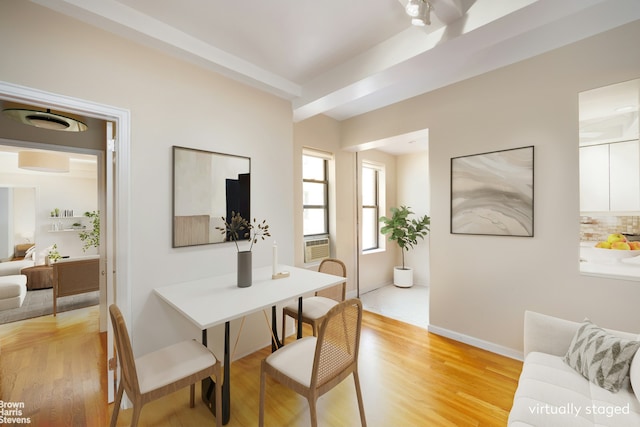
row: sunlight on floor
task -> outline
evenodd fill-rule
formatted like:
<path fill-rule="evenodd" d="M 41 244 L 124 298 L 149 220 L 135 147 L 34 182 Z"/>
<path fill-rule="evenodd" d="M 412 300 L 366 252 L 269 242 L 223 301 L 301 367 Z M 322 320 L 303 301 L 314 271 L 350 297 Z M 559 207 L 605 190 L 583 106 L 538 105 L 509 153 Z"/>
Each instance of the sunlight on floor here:
<path fill-rule="evenodd" d="M 361 299 L 364 309 L 379 314 L 424 328 L 428 328 L 429 312 L 429 296 L 428 287 L 425 286 L 415 285 L 409 288 L 400 288 L 393 285 L 388 285 L 383 287 L 361 295 Z"/>

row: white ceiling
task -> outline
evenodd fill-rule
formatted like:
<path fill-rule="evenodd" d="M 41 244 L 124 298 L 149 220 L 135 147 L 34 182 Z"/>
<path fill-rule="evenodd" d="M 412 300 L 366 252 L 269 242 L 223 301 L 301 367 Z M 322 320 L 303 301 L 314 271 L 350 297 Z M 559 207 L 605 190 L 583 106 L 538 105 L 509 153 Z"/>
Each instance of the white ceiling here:
<path fill-rule="evenodd" d="M 413 28 L 404 12 L 405 0 L 241 0 L 31 0 L 37 3 L 125 37 L 157 48 L 290 100 L 295 122 L 321 113 L 341 120 L 376 109 L 544 52 L 635 20 L 640 19 L 640 0 L 431 0 L 433 5 L 432 26 Z"/>
<path fill-rule="evenodd" d="M 548 51 L 633 21 L 640 19 L 640 0 L 433 0 L 432 25 L 425 27 L 413 27 L 403 9 L 408 0 L 241 0 L 30 0 L 36 3 L 131 40 L 147 45 L 291 101 L 295 123 L 321 113 L 341 121 Z M 399 154 L 426 149 L 427 139 L 410 134 L 393 138 L 390 153 Z M 378 148 L 388 146 L 389 141 L 381 141 Z"/>

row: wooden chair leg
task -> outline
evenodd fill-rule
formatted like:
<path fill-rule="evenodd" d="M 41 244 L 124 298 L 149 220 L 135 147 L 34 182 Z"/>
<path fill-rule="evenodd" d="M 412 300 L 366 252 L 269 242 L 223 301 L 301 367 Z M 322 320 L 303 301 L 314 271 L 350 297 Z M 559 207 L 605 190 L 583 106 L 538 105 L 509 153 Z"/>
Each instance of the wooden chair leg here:
<path fill-rule="evenodd" d="M 359 409 L 362 427 L 366 427 L 366 421 L 364 408 L 362 395 L 359 378 L 357 370 L 356 369 L 353 373 L 353 374 L 355 385 L 357 398 Z"/>
<path fill-rule="evenodd" d="M 190 385 L 190 408 L 194 408 L 195 404 L 195 383 Z"/>
<path fill-rule="evenodd" d="M 124 390 L 123 386 L 122 381 L 120 381 L 115 400 L 112 414 L 111 418 L 110 427 L 115 427 L 116 425 L 122 398 Z"/>
<path fill-rule="evenodd" d="M 317 419 L 316 400 L 313 398 L 309 397 L 308 399 L 310 411 L 311 425 L 313 427 L 317 427 L 318 424 Z"/>
<path fill-rule="evenodd" d="M 141 414 L 142 406 L 141 404 L 135 405 L 137 404 L 134 404 L 131 422 L 131 427 L 137 427 L 139 420 Z"/>
<path fill-rule="evenodd" d="M 261 366 L 260 383 L 260 392 L 259 415 L 259 427 L 264 427 L 264 412 L 265 400 L 266 378 L 266 373 L 264 367 L 265 362 L 263 361 Z"/>

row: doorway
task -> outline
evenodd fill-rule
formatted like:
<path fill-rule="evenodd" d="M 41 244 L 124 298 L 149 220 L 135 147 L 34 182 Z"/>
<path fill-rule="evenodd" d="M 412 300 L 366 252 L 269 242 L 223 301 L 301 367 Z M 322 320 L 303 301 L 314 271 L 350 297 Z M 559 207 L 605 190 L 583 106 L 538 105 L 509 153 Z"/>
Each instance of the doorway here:
<path fill-rule="evenodd" d="M 115 302 L 119 305 L 126 319 L 131 318 L 129 279 L 129 265 L 130 241 L 128 205 L 129 191 L 128 185 L 130 172 L 129 164 L 130 148 L 130 112 L 123 109 L 16 85 L 0 81 L 0 101 L 30 105 L 44 109 L 53 109 L 106 122 L 104 135 L 107 148 L 103 157 L 104 171 L 104 185 L 105 191 L 104 206 L 100 206 L 104 219 L 102 223 L 103 236 L 101 248 L 101 273 L 105 279 L 105 299 L 101 301 L 100 330 L 107 332 L 107 360 L 114 358 L 113 332 L 110 324 L 107 320 L 107 306 Z M 107 371 L 108 401 L 112 402 L 114 398 L 114 371 Z"/>
<path fill-rule="evenodd" d="M 364 236 L 364 227 L 373 222 L 365 218 L 372 206 L 377 206 L 376 221 L 380 216 L 388 215 L 390 207 L 409 206 L 417 216 L 430 215 L 430 193 L 428 152 L 429 140 L 428 129 L 413 132 L 359 145 L 356 157 L 358 206 L 358 229 L 360 234 L 358 240 L 358 282 L 359 292 L 365 309 L 393 318 L 425 328 L 428 326 L 429 299 L 429 239 L 428 235 L 411 250 L 405 253 L 406 266 L 413 268 L 413 286 L 402 288 L 393 285 L 393 267 L 399 264 L 401 257 L 400 250 L 395 243 L 387 240 L 387 236 L 379 234 L 380 223 L 376 223 L 378 234 L 376 243 L 372 244 L 373 238 Z M 377 171 L 379 177 L 376 182 L 366 185 L 367 173 L 371 176 L 370 170 Z M 365 197 L 370 202 L 363 201 L 363 189 L 369 189 L 377 187 L 375 196 L 369 195 Z M 373 205 L 371 200 L 377 200 Z"/>
<path fill-rule="evenodd" d="M 0 243 L 3 247 L 1 255 L 0 275 L 20 274 L 25 275 L 27 292 L 19 307 L 7 309 L 0 311 L 0 324 L 53 314 L 53 265 L 48 265 L 49 257 L 54 254 L 56 262 L 66 262 L 83 258 L 95 258 L 99 256 L 99 242 L 87 241 L 88 237 L 93 236 L 93 222 L 88 215 L 99 211 L 99 195 L 104 194 L 104 180 L 99 179 L 99 166 L 103 157 L 102 153 L 85 149 L 41 145 L 43 149 L 36 149 L 34 143 L 0 139 L 0 189 L 4 197 L 0 206 L 4 218 Z M 56 300 L 57 313 L 100 304 L 100 290 L 91 290 Z M 62 161 L 63 166 L 68 163 L 68 172 L 35 170 L 27 163 L 35 157 L 39 161 Z M 99 276 L 95 276 L 88 282 L 97 287 Z"/>

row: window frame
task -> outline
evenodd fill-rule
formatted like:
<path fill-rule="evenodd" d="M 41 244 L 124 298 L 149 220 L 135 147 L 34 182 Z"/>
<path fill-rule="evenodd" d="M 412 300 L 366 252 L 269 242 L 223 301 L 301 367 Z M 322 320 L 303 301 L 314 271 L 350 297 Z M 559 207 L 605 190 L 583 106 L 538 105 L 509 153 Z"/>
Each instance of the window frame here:
<path fill-rule="evenodd" d="M 364 174 L 363 173 L 365 168 L 370 169 L 374 171 L 374 205 L 364 205 L 363 188 L 365 187 L 361 184 L 360 205 L 361 216 L 364 220 L 364 215 L 365 209 L 374 209 L 375 214 L 374 218 L 375 218 L 376 231 L 372 239 L 375 243 L 375 245 L 371 247 L 362 247 L 361 252 L 364 253 L 384 249 L 381 244 L 380 233 L 381 226 L 378 220 L 380 217 L 380 212 L 383 211 L 381 189 L 383 186 L 382 180 L 384 175 L 384 166 L 369 162 L 363 161 L 361 165 L 361 178 Z M 361 221 L 361 242 L 365 242 L 364 235 L 365 237 L 364 221 Z M 369 230 L 368 234 L 373 230 Z"/>
<path fill-rule="evenodd" d="M 329 181 L 328 177 L 329 171 L 329 159 L 326 154 L 305 150 L 302 152 L 302 158 L 304 161 L 304 157 L 312 157 L 321 159 L 323 162 L 323 173 L 324 179 L 320 180 L 314 179 L 304 179 L 304 163 L 303 161 L 302 174 L 302 179 L 303 189 L 305 183 L 320 184 L 324 186 L 324 199 L 325 203 L 324 205 L 310 204 L 303 204 L 303 237 L 306 238 L 321 236 L 328 236 L 330 227 L 329 220 Z M 304 213 L 309 209 L 322 209 L 324 212 L 324 231 L 319 233 L 307 234 L 304 233 L 305 227 L 305 217 Z"/>

